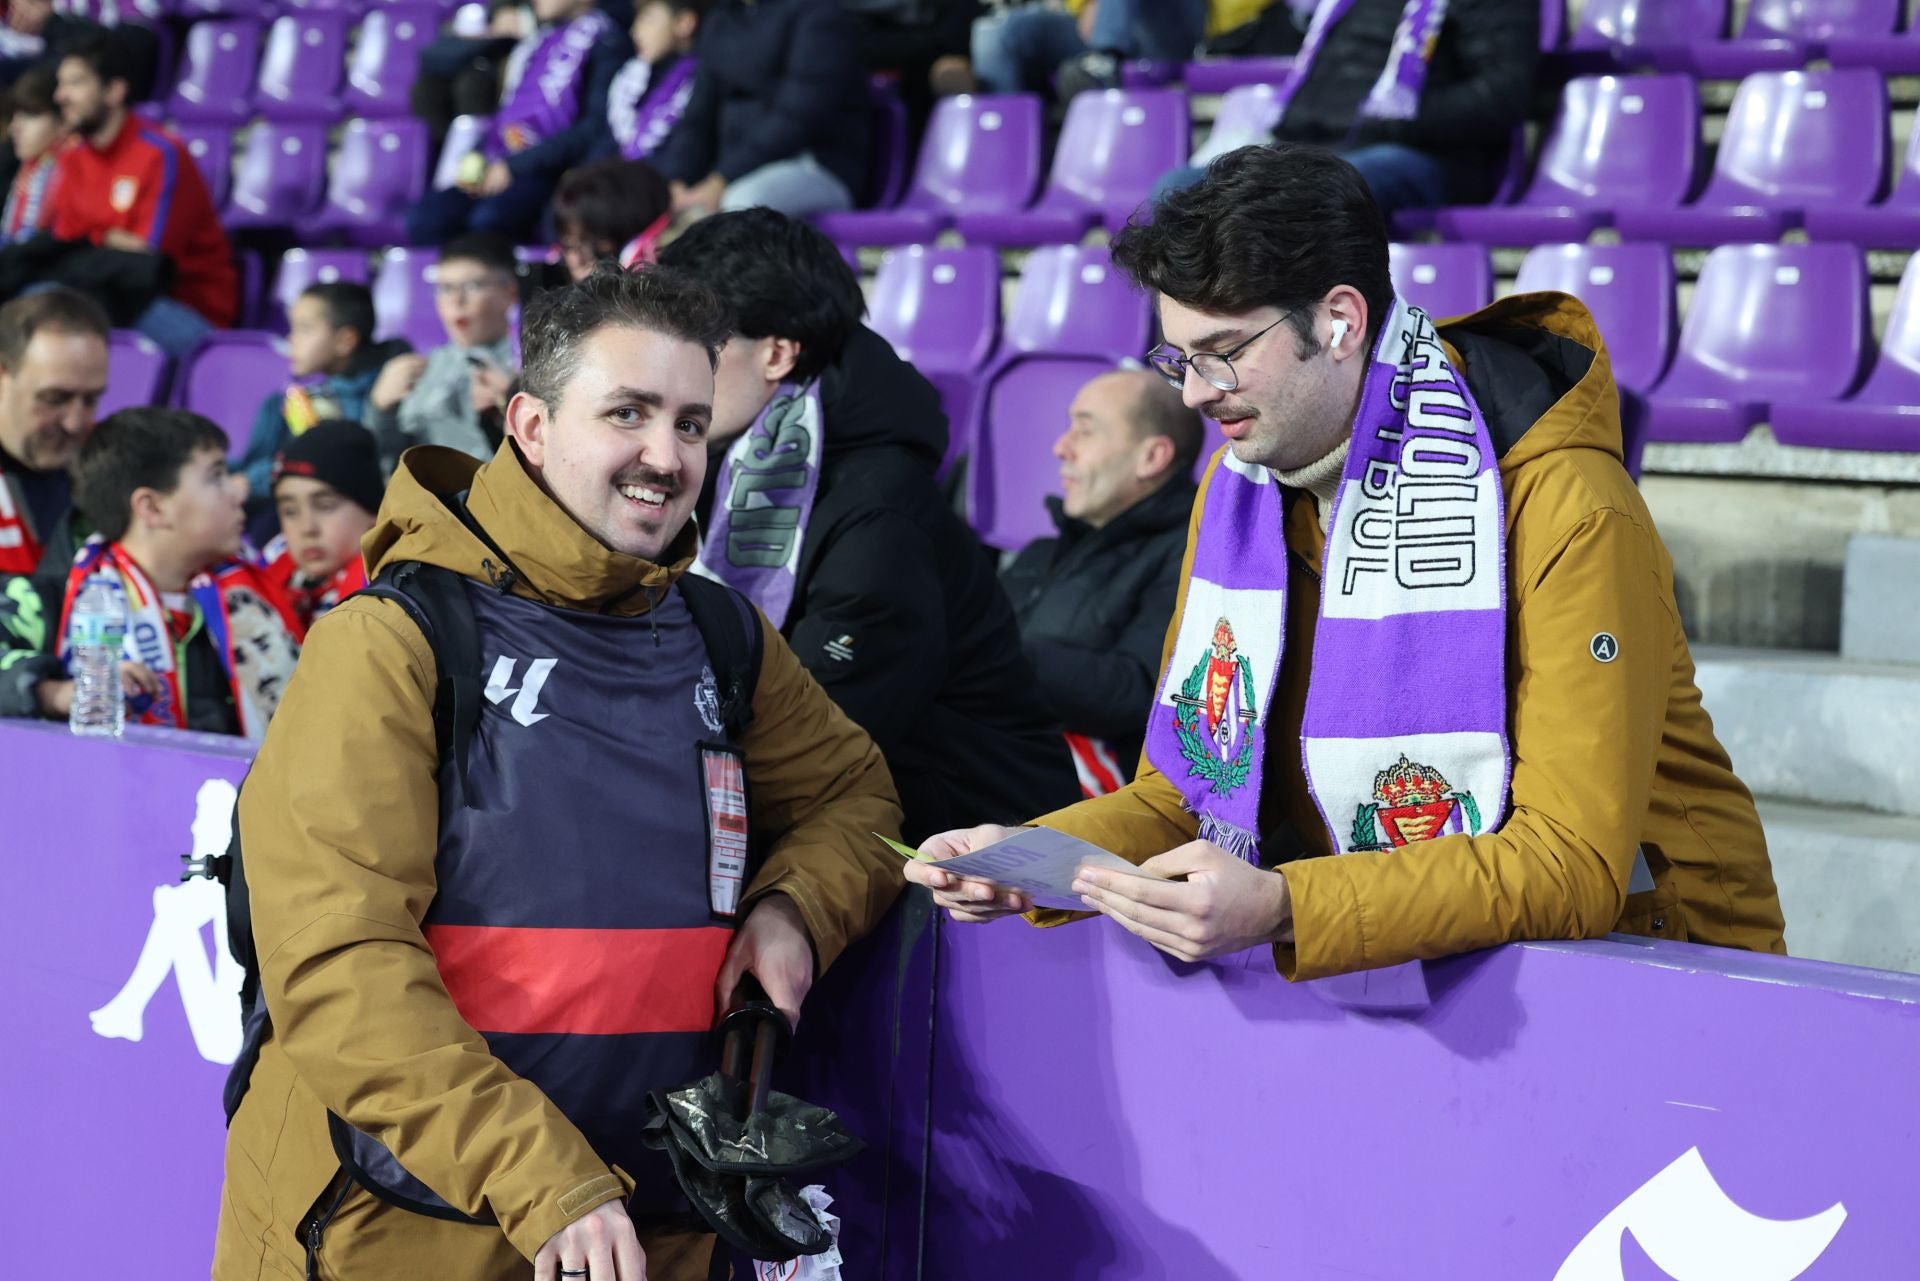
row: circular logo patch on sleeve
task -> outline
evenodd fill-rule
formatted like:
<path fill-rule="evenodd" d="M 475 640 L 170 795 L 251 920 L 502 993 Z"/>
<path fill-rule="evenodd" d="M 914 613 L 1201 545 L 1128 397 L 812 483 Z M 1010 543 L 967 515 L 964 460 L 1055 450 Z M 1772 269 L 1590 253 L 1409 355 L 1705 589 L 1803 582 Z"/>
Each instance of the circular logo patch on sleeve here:
<path fill-rule="evenodd" d="M 1619 648 L 1617 640 L 1611 633 L 1603 631 L 1594 635 L 1590 642 L 1590 653 L 1595 660 L 1601 663 L 1610 663 L 1618 656 Z"/>

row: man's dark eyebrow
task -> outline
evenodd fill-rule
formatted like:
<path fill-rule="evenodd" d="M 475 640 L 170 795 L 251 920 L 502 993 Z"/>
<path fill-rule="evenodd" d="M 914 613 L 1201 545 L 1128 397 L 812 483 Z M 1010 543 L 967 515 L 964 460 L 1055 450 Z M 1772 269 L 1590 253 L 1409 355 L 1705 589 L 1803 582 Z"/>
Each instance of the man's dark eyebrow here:
<path fill-rule="evenodd" d="M 610 405 L 629 403 L 641 403 L 657 409 L 664 405 L 664 397 L 658 392 L 626 387 L 617 387 L 610 390 L 603 398 L 603 403 Z"/>
<path fill-rule="evenodd" d="M 677 416 L 695 417 L 710 420 L 712 416 L 712 410 L 710 405 L 705 403 L 690 403 L 681 406 L 677 412 Z"/>
<path fill-rule="evenodd" d="M 1224 346 L 1230 346 L 1232 341 L 1239 337 L 1243 327 L 1236 326 L 1216 330 L 1202 336 L 1196 340 L 1192 351 L 1203 353 L 1217 351 Z"/>

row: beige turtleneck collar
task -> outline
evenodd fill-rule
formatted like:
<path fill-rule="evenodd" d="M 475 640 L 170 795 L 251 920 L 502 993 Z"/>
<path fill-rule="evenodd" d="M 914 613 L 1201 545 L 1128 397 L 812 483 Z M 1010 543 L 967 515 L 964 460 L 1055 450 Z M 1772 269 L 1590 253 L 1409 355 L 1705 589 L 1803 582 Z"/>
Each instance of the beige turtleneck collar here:
<path fill-rule="evenodd" d="M 1310 493 L 1316 501 L 1318 519 L 1324 534 L 1329 532 L 1333 501 L 1341 480 L 1352 439 L 1347 437 L 1328 453 L 1317 460 L 1293 471 L 1273 470 L 1273 476 L 1282 486 Z"/>

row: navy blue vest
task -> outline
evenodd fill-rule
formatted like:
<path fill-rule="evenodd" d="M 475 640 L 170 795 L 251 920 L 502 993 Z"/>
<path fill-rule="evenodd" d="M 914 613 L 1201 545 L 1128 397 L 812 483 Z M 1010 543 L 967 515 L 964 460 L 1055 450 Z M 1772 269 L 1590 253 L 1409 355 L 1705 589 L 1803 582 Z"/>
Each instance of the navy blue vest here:
<path fill-rule="evenodd" d="M 437 894 L 422 924 L 454 1003 L 499 1059 L 543 1090 L 604 1158 L 639 1180 L 632 1205 L 639 1214 L 671 1212 L 681 1203 L 665 1158 L 638 1141 L 646 1091 L 686 1084 L 712 1069 L 713 988 L 732 928 L 709 908 L 706 794 L 699 745 L 728 742 L 705 646 L 682 595 L 668 591 L 649 617 L 617 618 L 552 608 L 467 582 L 477 624 L 486 698 L 467 756 L 466 789 L 451 761 L 441 763 Z M 425 1213 L 464 1219 L 371 1138 L 333 1119 L 336 1147 L 357 1176 L 387 1198 Z"/>

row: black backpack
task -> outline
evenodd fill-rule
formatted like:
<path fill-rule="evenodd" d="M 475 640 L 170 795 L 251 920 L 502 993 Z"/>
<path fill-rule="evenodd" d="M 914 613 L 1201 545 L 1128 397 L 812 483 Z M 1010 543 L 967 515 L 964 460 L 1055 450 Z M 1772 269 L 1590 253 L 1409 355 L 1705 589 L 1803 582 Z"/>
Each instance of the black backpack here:
<path fill-rule="evenodd" d="M 478 629 L 462 574 L 422 562 L 402 562 L 387 566 L 361 594 L 392 601 L 406 612 L 430 644 L 438 675 L 432 710 L 439 761 L 452 763 L 465 786 L 467 748 L 480 716 L 482 691 Z M 721 696 L 721 714 L 731 741 L 741 743 L 752 718 L 751 708 L 762 656 L 762 635 L 755 615 L 744 599 L 725 585 L 687 573 L 679 581 L 679 589 L 705 645 Z M 252 930 L 249 894 L 242 855 L 238 804 L 226 854 L 196 861 L 187 856 L 183 881 L 199 875 L 219 881 L 226 888 L 228 948 L 244 972 L 241 995 L 244 1038 L 222 1094 L 229 1124 L 245 1094 L 271 1025 L 260 991 L 259 963 Z"/>

